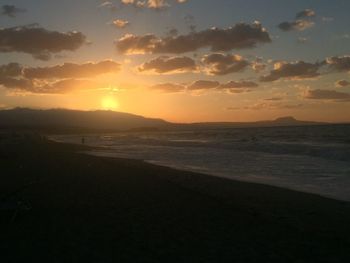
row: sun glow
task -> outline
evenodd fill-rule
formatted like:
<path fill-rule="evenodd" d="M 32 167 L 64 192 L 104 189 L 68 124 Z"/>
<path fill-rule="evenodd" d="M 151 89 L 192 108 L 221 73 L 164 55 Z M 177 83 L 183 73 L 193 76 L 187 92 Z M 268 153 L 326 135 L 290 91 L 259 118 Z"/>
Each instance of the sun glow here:
<path fill-rule="evenodd" d="M 107 110 L 115 110 L 119 107 L 119 103 L 118 102 L 114 97 L 109 96 L 107 97 L 102 98 L 101 103 L 102 109 Z"/>

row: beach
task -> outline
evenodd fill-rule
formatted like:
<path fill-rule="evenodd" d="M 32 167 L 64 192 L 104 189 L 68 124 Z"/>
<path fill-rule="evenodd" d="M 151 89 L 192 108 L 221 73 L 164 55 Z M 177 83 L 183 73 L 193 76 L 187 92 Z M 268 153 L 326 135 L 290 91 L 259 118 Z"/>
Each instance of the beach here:
<path fill-rule="evenodd" d="M 0 199 L 1 203 L 0 218 L 0 262 L 234 262 L 348 262 L 350 258 L 350 203 L 326 198 L 320 196 L 266 185 L 230 180 L 192 172 L 188 172 L 154 165 L 138 160 L 92 156 L 84 153 L 89 147 L 52 142 L 40 136 L 24 135 L 3 135 L 0 141 L 0 162 L 1 170 Z"/>

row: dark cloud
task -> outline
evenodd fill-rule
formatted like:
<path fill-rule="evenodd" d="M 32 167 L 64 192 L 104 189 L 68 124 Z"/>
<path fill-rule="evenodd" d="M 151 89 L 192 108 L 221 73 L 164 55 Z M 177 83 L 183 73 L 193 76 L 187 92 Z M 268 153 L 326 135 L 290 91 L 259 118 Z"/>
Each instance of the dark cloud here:
<path fill-rule="evenodd" d="M 340 57 L 331 57 L 326 59 L 326 64 L 328 64 L 329 65 L 331 69 L 336 70 L 334 71 L 345 72 L 350 71 L 350 56 L 344 56 Z"/>
<path fill-rule="evenodd" d="M 113 61 L 107 60 L 96 63 L 88 63 L 82 64 L 66 63 L 62 65 L 58 65 L 51 67 L 26 68 L 23 69 L 23 77 L 31 79 L 52 79 L 75 78 L 91 78 L 102 74 L 111 73 L 116 73 L 120 71 L 121 67 L 119 63 Z"/>
<path fill-rule="evenodd" d="M 206 68 L 206 72 L 211 75 L 225 75 L 231 73 L 238 72 L 244 70 L 249 64 L 249 62 L 247 61 L 242 57 L 238 55 L 226 55 L 219 53 L 215 53 L 213 54 L 207 55 L 203 57 L 202 62 L 205 66 Z"/>
<path fill-rule="evenodd" d="M 8 89 L 14 89 L 34 93 L 64 93 L 78 89 L 88 89 L 96 87 L 96 83 L 92 79 L 100 74 L 111 73 L 117 73 L 120 69 L 120 64 L 112 61 L 101 61 L 103 62 L 80 64 L 66 63 L 62 65 L 43 68 L 32 68 L 24 67 L 17 63 L 12 63 L 0 66 L 0 85 Z"/>
<path fill-rule="evenodd" d="M 295 30 L 299 31 L 303 31 L 309 28 L 314 26 L 315 24 L 314 22 L 307 20 L 295 20 L 297 21 L 287 22 L 283 22 L 278 25 L 279 29 L 280 29 L 283 31 L 291 31 Z"/>
<path fill-rule="evenodd" d="M 178 73 L 193 72 L 197 70 L 197 68 L 196 64 L 194 60 L 188 57 L 172 57 L 162 56 L 145 63 L 137 69 L 141 72 L 151 72 L 160 74 L 169 73 Z"/>
<path fill-rule="evenodd" d="M 302 11 L 300 11 L 300 12 L 296 14 L 296 19 L 304 18 L 313 17 L 316 15 L 315 11 L 311 9 L 306 9 Z"/>
<path fill-rule="evenodd" d="M 250 92 L 252 87 L 253 88 L 254 88 L 258 87 L 258 84 L 254 82 L 250 81 L 231 81 L 225 84 L 221 84 L 219 88 L 222 89 L 226 90 L 231 93 L 237 93 Z"/>
<path fill-rule="evenodd" d="M 273 98 L 269 98 L 263 99 L 266 101 L 280 101 L 284 99 L 280 97 L 271 97 Z"/>
<path fill-rule="evenodd" d="M 198 80 L 187 86 L 188 91 L 189 90 L 204 90 L 218 88 L 220 85 L 221 84 L 217 81 L 199 80 Z"/>
<path fill-rule="evenodd" d="M 346 80 L 340 80 L 336 82 L 336 86 L 339 87 L 345 87 L 350 86 L 350 82 Z"/>
<path fill-rule="evenodd" d="M 0 77 L 16 77 L 21 75 L 23 67 L 18 63 L 8 63 L 10 64 L 2 65 L 0 67 Z"/>
<path fill-rule="evenodd" d="M 158 90 L 167 93 L 174 93 L 181 92 L 185 91 L 186 87 L 184 85 L 169 83 L 161 83 L 163 84 L 159 84 L 149 87 L 154 90 Z"/>
<path fill-rule="evenodd" d="M 1 14 L 4 15 L 9 16 L 7 17 L 12 17 L 12 18 L 16 16 L 18 13 L 22 13 L 26 11 L 27 10 L 20 8 L 15 7 L 17 6 L 11 5 L 3 5 L 1 8 Z"/>
<path fill-rule="evenodd" d="M 86 37 L 80 32 L 73 31 L 64 33 L 55 31 L 51 31 L 31 25 L 29 26 L 23 26 L 8 28 L 0 28 L 0 52 L 6 53 L 7 52 L 23 52 L 32 55 L 35 59 L 46 60 L 50 59 L 52 54 L 58 53 L 62 51 L 74 51 L 86 43 Z"/>
<path fill-rule="evenodd" d="M 126 54 L 140 54 L 149 53 L 153 54 L 162 53 L 178 54 L 195 51 L 202 48 L 210 48 L 211 51 L 216 52 L 229 51 L 235 49 L 254 48 L 258 44 L 271 42 L 271 39 L 267 31 L 263 28 L 261 24 L 256 22 L 252 24 L 240 23 L 232 27 L 225 29 L 213 28 L 196 32 L 192 32 L 186 35 L 171 36 L 160 38 L 152 34 L 139 36 L 128 34 L 116 41 L 117 50 L 121 53 Z"/>
<path fill-rule="evenodd" d="M 349 102 L 350 100 L 350 94 L 348 93 L 340 92 L 333 90 L 325 90 L 317 89 L 315 90 L 307 90 L 304 94 L 304 98 L 308 99 L 323 100 L 330 100 L 338 102 Z"/>
<path fill-rule="evenodd" d="M 260 78 L 260 81 L 265 82 L 269 82 L 278 80 L 283 78 L 285 79 L 289 79 L 296 80 L 303 79 L 314 78 L 320 75 L 320 73 L 318 72 L 322 65 L 322 63 L 315 63 L 315 64 L 302 61 L 300 61 L 293 63 L 281 62 L 275 63 L 274 68 L 269 74 Z"/>

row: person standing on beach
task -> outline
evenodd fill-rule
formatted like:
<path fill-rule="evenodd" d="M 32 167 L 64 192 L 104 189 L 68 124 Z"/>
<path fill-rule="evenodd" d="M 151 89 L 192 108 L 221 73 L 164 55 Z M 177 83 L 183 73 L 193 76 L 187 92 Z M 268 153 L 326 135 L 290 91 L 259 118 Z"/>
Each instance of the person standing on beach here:
<path fill-rule="evenodd" d="M 85 137 L 82 137 L 81 139 L 81 143 L 84 144 L 85 144 Z"/>

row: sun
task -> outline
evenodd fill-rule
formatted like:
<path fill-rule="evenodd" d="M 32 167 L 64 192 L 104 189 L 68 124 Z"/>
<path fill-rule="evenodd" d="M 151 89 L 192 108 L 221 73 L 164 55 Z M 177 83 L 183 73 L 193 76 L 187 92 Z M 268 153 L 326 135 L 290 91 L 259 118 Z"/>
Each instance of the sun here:
<path fill-rule="evenodd" d="M 119 106 L 118 101 L 113 97 L 110 96 L 102 98 L 101 103 L 102 109 L 107 110 L 116 110 Z"/>

